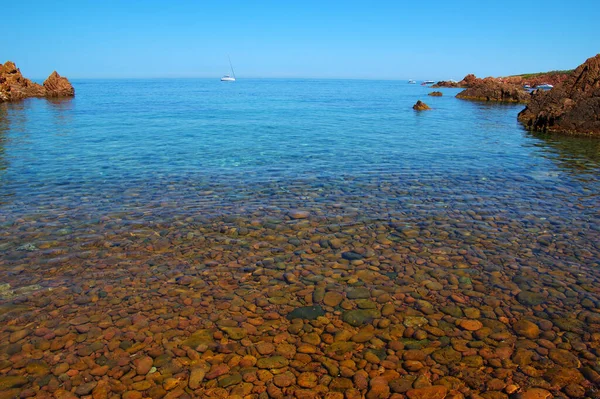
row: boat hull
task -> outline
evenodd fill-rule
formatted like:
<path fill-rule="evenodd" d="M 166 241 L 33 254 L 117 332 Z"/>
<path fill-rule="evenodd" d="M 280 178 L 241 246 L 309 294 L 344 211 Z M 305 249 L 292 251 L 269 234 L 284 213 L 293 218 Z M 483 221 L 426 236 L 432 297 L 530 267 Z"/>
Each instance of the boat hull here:
<path fill-rule="evenodd" d="M 221 78 L 221 81 L 227 82 L 231 82 L 235 81 L 235 78 L 228 77 L 225 77 Z"/>

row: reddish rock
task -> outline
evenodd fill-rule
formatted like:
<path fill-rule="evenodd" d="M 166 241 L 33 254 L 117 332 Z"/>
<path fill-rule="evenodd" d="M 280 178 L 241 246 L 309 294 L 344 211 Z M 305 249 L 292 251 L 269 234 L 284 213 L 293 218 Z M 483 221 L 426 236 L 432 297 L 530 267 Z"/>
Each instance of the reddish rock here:
<path fill-rule="evenodd" d="M 144 357 L 139 359 L 135 362 L 136 366 L 136 370 L 137 374 L 141 375 L 145 375 L 149 372 L 153 365 L 153 360 L 150 356 L 146 356 Z"/>
<path fill-rule="evenodd" d="M 66 77 L 62 77 L 55 71 L 44 81 L 43 85 L 46 90 L 46 97 L 70 97 L 74 96 L 74 88 Z"/>
<path fill-rule="evenodd" d="M 529 130 L 544 131 L 576 135 L 600 136 L 600 53 L 594 57 L 590 58 L 576 69 L 566 80 L 548 91 L 537 90 L 532 94 L 530 103 L 518 116 L 519 121 Z"/>
<path fill-rule="evenodd" d="M 469 87 L 458 94 L 456 97 L 461 99 L 483 101 L 523 103 L 529 102 L 530 94 L 519 85 L 503 82 L 493 78 L 486 78 L 484 79 L 477 79 L 474 81 L 469 83 Z"/>
<path fill-rule="evenodd" d="M 43 86 L 23 77 L 20 71 L 13 62 L 7 61 L 4 65 L 0 64 L 0 102 L 15 101 L 30 97 L 47 97 L 74 96 L 74 89 L 67 79 L 53 72 L 46 81 Z"/>
<path fill-rule="evenodd" d="M 427 94 L 430 96 L 439 96 L 439 97 L 443 96 L 443 93 L 439 91 L 434 91 Z"/>
<path fill-rule="evenodd" d="M 443 399 L 446 397 L 448 390 L 445 386 L 435 385 L 437 386 L 426 387 L 422 388 L 412 389 L 406 392 L 409 399 Z"/>
<path fill-rule="evenodd" d="M 418 100 L 416 104 L 413 107 L 414 110 L 422 111 L 423 110 L 429 110 L 431 109 L 428 105 L 423 102 L 419 100 Z"/>

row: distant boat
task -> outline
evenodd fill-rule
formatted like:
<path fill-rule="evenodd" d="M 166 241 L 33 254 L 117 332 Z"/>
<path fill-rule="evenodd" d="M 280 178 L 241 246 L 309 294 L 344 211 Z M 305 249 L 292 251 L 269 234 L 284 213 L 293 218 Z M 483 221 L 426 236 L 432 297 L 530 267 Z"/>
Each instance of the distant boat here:
<path fill-rule="evenodd" d="M 545 83 L 544 84 L 538 85 L 537 84 L 536 88 L 545 89 L 552 89 L 553 87 L 553 85 Z"/>
<path fill-rule="evenodd" d="M 416 81 L 411 79 L 407 82 L 410 84 L 416 84 Z"/>
<path fill-rule="evenodd" d="M 426 80 L 423 82 L 425 85 L 429 84 L 433 84 L 436 82 L 432 80 Z"/>
<path fill-rule="evenodd" d="M 230 65 L 231 71 L 231 75 L 224 75 L 221 79 L 221 81 L 231 82 L 236 81 L 235 75 L 231 62 L 230 58 L 228 57 Z"/>
<path fill-rule="evenodd" d="M 522 87 L 525 89 L 530 89 L 531 88 L 529 84 L 526 84 Z"/>

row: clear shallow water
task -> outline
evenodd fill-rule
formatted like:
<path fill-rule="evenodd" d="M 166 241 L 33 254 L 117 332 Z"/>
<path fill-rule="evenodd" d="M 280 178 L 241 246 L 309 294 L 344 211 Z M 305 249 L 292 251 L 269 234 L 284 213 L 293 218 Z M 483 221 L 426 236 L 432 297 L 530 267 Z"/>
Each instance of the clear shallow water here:
<path fill-rule="evenodd" d="M 102 338 L 78 328 L 79 342 L 66 351 L 55 338 L 44 338 L 54 351 L 28 334 L 14 342 L 35 345 L 35 351 L 1 348 L 0 369 L 11 375 L 28 375 L 27 387 L 45 392 L 56 390 L 52 378 L 74 391 L 84 380 L 30 374 L 25 366 L 31 357 L 44 360 L 51 369 L 74 353 L 96 341 L 103 343 L 94 351 L 116 365 L 125 353 L 140 355 L 164 353 L 188 366 L 191 359 L 160 340 L 155 331 L 167 319 L 185 320 L 181 326 L 170 325 L 169 336 L 181 338 L 181 345 L 200 328 L 214 337 L 195 349 L 214 366 L 214 353 L 259 354 L 248 348 L 288 331 L 284 340 L 297 349 L 312 329 L 322 336 L 315 353 L 327 353 L 329 332 L 375 328 L 381 340 L 369 340 L 364 347 L 387 352 L 392 364 L 381 365 L 359 351 L 352 355 L 354 371 L 384 369 L 411 375 L 426 374 L 433 384 L 453 375 L 463 382 L 465 392 L 482 392 L 486 387 L 467 377 L 478 367 L 431 355 L 436 350 L 450 346 L 467 358 L 477 348 L 528 347 L 537 354 L 525 365 L 522 354 L 508 356 L 521 370 L 486 357 L 483 363 L 507 385 L 531 386 L 530 378 L 538 372 L 553 389 L 563 389 L 549 366 L 566 368 L 597 367 L 600 336 L 600 227 L 599 202 L 600 141 L 526 133 L 515 120 L 522 106 L 468 102 L 453 98 L 457 91 L 445 88 L 443 98 L 426 96 L 432 89 L 394 81 L 242 80 L 228 85 L 215 80 L 75 80 L 76 98 L 64 100 L 30 100 L 0 106 L 0 281 L 0 318 L 9 322 L 0 332 L 2 339 L 29 328 L 32 320 L 44 320 L 39 327 L 70 331 L 81 323 L 93 329 L 116 328 L 117 338 Z M 287 316 L 294 308 L 319 305 L 333 324 L 311 321 L 311 326 L 297 332 Z M 403 347 L 424 350 L 429 359 L 424 369 L 403 368 L 403 351 L 395 342 L 401 338 Z M 232 339 L 232 347 L 219 347 L 225 319 L 249 331 L 246 342 Z M 158 367 L 160 378 L 180 377 L 182 395 L 210 394 L 185 388 L 190 371 Z M 464 318 L 481 320 L 492 333 L 509 334 L 501 341 L 459 326 Z M 380 314 L 360 324 L 347 324 L 347 312 L 373 305 Z M 561 360 L 536 338 L 542 338 L 575 355 L 580 366 Z M 514 325 L 521 319 L 533 320 L 542 330 L 538 337 L 524 337 Z M 125 341 L 144 342 L 145 337 L 155 337 L 137 352 L 107 354 Z M 131 390 L 135 381 L 126 365 L 107 374 Z M 123 312 L 138 312 L 148 323 L 132 332 Z M 373 304 L 358 303 L 350 292 L 357 287 L 368 288 Z M 342 304 L 324 303 L 320 290 L 342 295 Z M 420 114 L 410 108 L 420 98 L 434 109 Z M 234 389 L 209 378 L 201 389 Z M 574 383 L 591 395 L 589 374 Z M 426 317 L 426 326 L 411 327 L 410 317 Z M 276 345 L 276 353 L 300 362 L 293 353 Z M 269 385 L 251 382 L 257 395 Z M 87 361 L 90 370 L 80 370 L 84 378 L 96 380 Z M 228 364 L 231 376 L 241 372 L 238 364 Z M 296 379 L 305 366 L 289 366 Z M 473 344 L 469 349 L 451 340 L 459 338 Z M 387 305 L 396 307 L 391 315 L 382 308 Z M 295 219 L 294 209 L 308 212 Z M 268 319 L 265 329 L 251 330 Z M 321 369 L 313 371 L 320 377 L 329 373 Z M 348 260 L 348 252 L 360 255 Z"/>

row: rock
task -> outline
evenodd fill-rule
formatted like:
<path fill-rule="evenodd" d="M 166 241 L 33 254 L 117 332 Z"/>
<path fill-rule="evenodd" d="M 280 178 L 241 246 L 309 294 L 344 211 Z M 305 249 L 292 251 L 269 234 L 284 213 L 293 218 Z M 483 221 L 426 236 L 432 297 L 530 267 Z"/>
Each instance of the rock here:
<path fill-rule="evenodd" d="M 300 387 L 305 388 L 314 388 L 318 383 L 319 378 L 318 377 L 315 373 L 309 372 L 304 372 L 299 375 L 297 379 L 297 383 Z"/>
<path fill-rule="evenodd" d="M 369 289 L 364 287 L 350 287 L 352 288 L 348 288 L 346 293 L 348 299 L 366 299 L 370 298 L 371 295 Z"/>
<path fill-rule="evenodd" d="M 80 396 L 85 395 L 87 395 L 92 392 L 92 390 L 96 387 L 97 383 L 96 381 L 89 381 L 91 382 L 84 383 L 80 385 L 75 389 L 75 393 Z"/>
<path fill-rule="evenodd" d="M 563 349 L 551 348 L 549 351 L 548 357 L 557 364 L 564 367 L 577 368 L 581 367 L 581 363 L 577 356 L 569 351 Z"/>
<path fill-rule="evenodd" d="M 536 339 L 540 335 L 540 331 L 539 327 L 535 324 L 527 320 L 523 319 L 516 322 L 513 326 L 513 328 L 518 335 L 531 339 Z"/>
<path fill-rule="evenodd" d="M 323 303 L 328 306 L 334 307 L 339 305 L 342 301 L 344 296 L 340 293 L 332 291 L 326 292 L 323 301 Z"/>
<path fill-rule="evenodd" d="M 476 331 L 482 328 L 484 326 L 483 325 L 480 321 L 476 320 L 468 319 L 464 319 L 459 322 L 459 326 L 465 330 L 470 331 Z"/>
<path fill-rule="evenodd" d="M 510 399 L 546 399 L 552 397 L 551 393 L 545 389 L 539 388 L 530 388 L 523 392 L 512 395 Z"/>
<path fill-rule="evenodd" d="M 293 373 L 289 371 L 277 375 L 273 378 L 273 382 L 276 386 L 280 388 L 284 388 L 293 385 L 296 381 L 296 379 Z"/>
<path fill-rule="evenodd" d="M 219 328 L 228 334 L 229 338 L 233 339 L 234 340 L 240 340 L 246 337 L 247 336 L 247 332 L 244 328 L 223 326 Z"/>
<path fill-rule="evenodd" d="M 370 379 L 370 387 L 368 392 L 366 396 L 367 399 L 382 399 L 390 397 L 390 388 L 387 380 L 382 376 L 381 376 Z"/>
<path fill-rule="evenodd" d="M 342 318 L 343 321 L 351 325 L 351 326 L 358 327 L 369 323 L 375 319 L 380 317 L 381 313 L 376 309 L 357 309 L 355 310 L 350 310 L 343 313 Z"/>
<path fill-rule="evenodd" d="M 199 367 L 195 367 L 191 369 L 188 385 L 190 389 L 194 390 L 199 388 L 206 374 L 206 372 L 204 368 Z"/>
<path fill-rule="evenodd" d="M 153 360 L 150 356 L 146 356 L 139 359 L 135 362 L 136 366 L 136 372 L 140 375 L 145 375 L 149 372 L 153 365 Z"/>
<path fill-rule="evenodd" d="M 408 390 L 406 393 L 409 399 L 444 399 L 449 391 L 447 387 L 439 385 L 434 386 L 415 389 Z"/>
<path fill-rule="evenodd" d="M 292 210 L 287 214 L 293 219 L 305 219 L 309 217 L 310 215 L 311 214 L 307 211 L 297 210 Z"/>
<path fill-rule="evenodd" d="M 20 387 L 26 384 L 27 384 L 28 380 L 26 377 L 20 376 L 0 376 L 0 390 L 8 390 L 8 389 Z"/>
<path fill-rule="evenodd" d="M 342 253 L 342 258 L 350 261 L 363 259 L 363 257 L 362 255 L 352 251 L 347 251 Z"/>
<path fill-rule="evenodd" d="M 600 115 L 600 54 L 587 60 L 574 71 L 567 79 L 548 91 L 538 90 L 532 94 L 530 104 L 518 114 L 518 119 L 528 130 L 556 132 L 566 134 L 595 136 L 600 138 L 600 119 L 596 116 Z"/>
<path fill-rule="evenodd" d="M 218 380 L 218 386 L 222 388 L 226 388 L 233 385 L 236 385 L 242 382 L 242 375 L 238 373 L 234 374 L 221 376 Z"/>
<path fill-rule="evenodd" d="M 439 91 L 434 91 L 430 93 L 427 95 L 432 96 L 439 96 L 439 97 L 443 96 L 443 93 Z"/>
<path fill-rule="evenodd" d="M 305 307 L 300 307 L 293 310 L 285 317 L 289 320 L 298 319 L 304 319 L 313 320 L 321 316 L 325 316 L 325 312 L 321 306 L 303 306 Z"/>
<path fill-rule="evenodd" d="M 521 304 L 529 306 L 536 306 L 545 302 L 546 298 L 540 293 L 529 291 L 523 290 L 517 295 L 517 299 Z"/>
<path fill-rule="evenodd" d="M 492 78 L 487 78 L 483 79 L 478 79 L 474 82 L 469 84 L 469 87 L 456 95 L 457 98 L 469 100 L 502 102 L 525 103 L 529 102 L 530 94 L 524 89 L 518 85 L 502 82 Z"/>
<path fill-rule="evenodd" d="M 66 78 L 62 77 L 55 72 L 51 74 L 44 84 L 48 83 L 48 87 L 37 84 L 23 77 L 20 71 L 13 62 L 7 61 L 4 65 L 0 64 L 0 102 L 15 101 L 30 97 L 46 97 L 69 96 L 73 96 L 75 91 Z"/>
<path fill-rule="evenodd" d="M 290 363 L 285 357 L 281 356 L 273 356 L 271 357 L 258 359 L 256 366 L 262 369 L 277 369 L 285 367 Z"/>
<path fill-rule="evenodd" d="M 426 104 L 420 100 L 418 100 L 413 107 L 413 109 L 419 111 L 426 110 L 430 110 L 431 108 Z"/>
<path fill-rule="evenodd" d="M 446 347 L 436 351 L 431 354 L 432 358 L 438 363 L 445 365 L 453 363 L 460 361 L 462 357 L 461 353 L 455 350 L 451 347 Z"/>
<path fill-rule="evenodd" d="M 74 96 L 75 92 L 73 87 L 66 77 L 61 77 L 55 70 L 44 82 L 43 85 L 46 90 L 46 97 L 70 97 Z"/>

